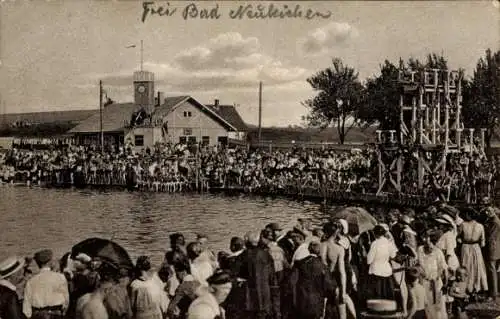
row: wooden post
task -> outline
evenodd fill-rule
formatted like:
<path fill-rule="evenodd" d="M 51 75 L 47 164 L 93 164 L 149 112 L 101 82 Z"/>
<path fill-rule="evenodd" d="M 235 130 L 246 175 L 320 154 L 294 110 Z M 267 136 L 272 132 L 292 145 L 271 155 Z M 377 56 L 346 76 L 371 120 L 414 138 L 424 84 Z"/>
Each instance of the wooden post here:
<path fill-rule="evenodd" d="M 459 75 L 457 88 L 456 89 L 456 108 L 457 106 L 455 123 L 456 127 L 456 137 L 458 149 L 462 148 L 461 147 L 461 132 L 462 128 L 460 127 L 461 111 L 461 76 Z"/>
<path fill-rule="evenodd" d="M 261 138 L 262 120 L 262 82 L 259 82 L 259 116 L 258 125 L 259 123 L 258 132 L 258 137 L 259 143 L 261 142 Z"/>
<path fill-rule="evenodd" d="M 416 133 L 417 119 L 417 114 L 416 103 L 416 99 L 414 96 L 412 99 L 412 142 L 416 142 L 417 138 L 416 140 L 417 131 Z"/>
<path fill-rule="evenodd" d="M 101 150 L 102 154 L 104 151 L 104 142 L 103 123 L 103 104 L 102 100 L 103 96 L 102 81 L 101 79 L 99 82 L 99 98 L 100 118 L 100 134 Z"/>
<path fill-rule="evenodd" d="M 421 158 L 423 157 L 423 152 L 425 151 L 420 151 L 416 154 L 418 154 L 418 189 L 420 192 L 423 188 L 424 184 L 424 179 L 425 173 L 424 171 L 425 169 L 422 162 L 425 159 Z"/>
<path fill-rule="evenodd" d="M 199 144 L 196 148 L 195 166 L 196 170 L 196 190 L 199 191 L 199 158 L 198 160 L 199 154 Z"/>
<path fill-rule="evenodd" d="M 402 155 L 398 155 L 397 162 L 397 174 L 396 178 L 397 178 L 398 191 L 400 192 L 402 191 L 401 182 L 401 177 L 403 169 Z"/>
<path fill-rule="evenodd" d="M 399 141 L 402 145 L 404 142 L 404 138 L 403 127 L 405 126 L 404 119 L 404 113 L 403 94 L 400 94 L 400 99 L 399 103 L 400 107 L 400 127 L 401 125 L 400 134 L 400 141 Z M 379 140 L 380 143 L 380 134 L 377 132 Z M 409 133 L 408 131 L 407 135 Z"/>

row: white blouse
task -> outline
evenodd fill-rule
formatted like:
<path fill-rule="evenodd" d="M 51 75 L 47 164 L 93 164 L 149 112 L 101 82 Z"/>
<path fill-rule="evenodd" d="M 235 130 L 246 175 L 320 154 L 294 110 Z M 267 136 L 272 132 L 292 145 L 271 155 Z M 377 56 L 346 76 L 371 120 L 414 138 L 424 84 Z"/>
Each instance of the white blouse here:
<path fill-rule="evenodd" d="M 391 259 L 396 257 L 397 251 L 398 251 L 394 243 L 385 237 L 377 238 L 371 245 L 367 257 L 367 262 L 369 266 L 369 274 L 375 275 L 381 277 L 387 277 L 391 276 L 393 272 L 390 262 Z"/>

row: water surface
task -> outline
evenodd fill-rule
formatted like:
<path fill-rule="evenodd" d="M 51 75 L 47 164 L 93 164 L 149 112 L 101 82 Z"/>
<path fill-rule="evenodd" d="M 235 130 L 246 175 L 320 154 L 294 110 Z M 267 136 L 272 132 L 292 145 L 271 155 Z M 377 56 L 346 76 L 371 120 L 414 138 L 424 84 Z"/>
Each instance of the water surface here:
<path fill-rule="evenodd" d="M 244 196 L 234 196 L 186 194 L 152 193 L 63 189 L 50 189 L 4 186 L 0 190 L 0 259 L 12 254 L 23 256 L 32 255 L 37 249 L 52 248 L 58 257 L 70 250 L 73 245 L 89 237 L 98 237 L 112 239 L 124 246 L 134 259 L 141 254 L 150 254 L 155 264 L 160 263 L 169 244 L 168 235 L 174 232 L 184 232 L 187 241 L 193 240 L 197 232 L 208 234 L 211 247 L 216 251 L 227 250 L 231 236 L 243 236 L 247 231 L 260 229 L 270 222 L 278 222 L 286 229 L 292 227 L 299 217 L 312 217 L 317 221 L 323 217 L 318 205 L 287 200 Z"/>

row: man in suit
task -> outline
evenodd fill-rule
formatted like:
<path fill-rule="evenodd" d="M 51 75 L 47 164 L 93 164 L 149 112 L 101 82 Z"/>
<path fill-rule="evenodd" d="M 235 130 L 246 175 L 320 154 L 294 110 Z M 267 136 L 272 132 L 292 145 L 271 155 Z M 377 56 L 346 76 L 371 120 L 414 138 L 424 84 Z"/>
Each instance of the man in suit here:
<path fill-rule="evenodd" d="M 25 317 L 22 311 L 22 305 L 19 299 L 16 287 L 23 279 L 23 271 L 25 263 L 24 260 L 16 257 L 10 257 L 0 263 L 0 318 L 17 319 L 24 319 Z"/>
<path fill-rule="evenodd" d="M 260 232 L 252 232 L 248 234 L 248 248 L 242 253 L 243 263 L 241 268 L 239 277 L 246 279 L 247 288 L 246 301 L 245 305 L 247 312 L 249 318 L 262 319 L 267 319 L 272 317 L 273 313 L 271 293 L 272 288 L 277 286 L 273 258 L 266 248 L 260 242 Z"/>
<path fill-rule="evenodd" d="M 498 294 L 498 278 L 497 269 L 499 265 L 500 257 L 500 220 L 497 215 L 494 207 L 489 206 L 484 210 L 488 219 L 485 223 L 486 247 L 486 255 L 485 253 L 486 264 L 489 280 L 488 286 L 490 287 L 489 294 L 492 299 L 496 298 Z"/>

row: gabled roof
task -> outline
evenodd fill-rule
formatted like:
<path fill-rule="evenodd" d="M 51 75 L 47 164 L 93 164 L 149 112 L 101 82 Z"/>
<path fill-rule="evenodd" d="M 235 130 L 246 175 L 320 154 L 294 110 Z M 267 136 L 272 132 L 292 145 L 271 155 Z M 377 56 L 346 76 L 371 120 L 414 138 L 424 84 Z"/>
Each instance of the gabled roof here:
<path fill-rule="evenodd" d="M 208 115 L 219 122 L 220 123 L 227 128 L 233 131 L 238 131 L 238 129 L 230 122 L 225 118 L 223 117 L 217 112 L 212 108 L 199 102 L 193 98 L 189 96 L 189 101 L 193 103 L 196 106 L 202 109 L 203 110 L 207 111 Z"/>
<path fill-rule="evenodd" d="M 207 115 L 213 119 L 218 122 L 229 130 L 238 131 L 238 126 L 235 125 L 231 119 L 231 117 L 226 117 L 226 114 L 217 112 L 214 108 L 199 102 L 191 96 L 179 96 L 177 97 L 170 97 L 165 99 L 163 104 L 155 109 L 155 116 L 157 117 L 166 115 L 172 111 L 178 106 L 185 102 L 188 102 L 200 109 L 207 112 Z M 228 115 L 230 112 L 227 112 Z"/>
<path fill-rule="evenodd" d="M 103 108 L 103 132 L 122 132 L 126 124 L 130 121 L 132 114 L 136 109 L 136 105 L 133 103 L 119 103 L 115 104 L 111 104 Z M 69 131 L 69 133 L 93 133 L 100 132 L 100 113 L 98 109 L 93 115 Z"/>
<path fill-rule="evenodd" d="M 155 108 L 154 116 L 157 117 L 161 117 L 165 116 L 170 112 L 178 105 L 190 99 L 192 97 L 188 96 L 178 96 L 174 97 L 169 97 L 165 98 L 163 104 Z"/>
<path fill-rule="evenodd" d="M 88 118 L 93 115 L 97 111 L 94 109 L 90 110 L 82 110 L 60 111 L 42 112 L 20 113 L 14 113 L 0 114 L 0 127 L 7 126 L 11 126 L 12 123 L 24 121 L 31 124 L 46 124 L 51 123 L 74 122 L 79 122 L 84 120 Z"/>
<path fill-rule="evenodd" d="M 236 109 L 233 105 L 217 105 L 219 106 L 211 105 L 205 105 L 210 108 L 220 116 L 233 125 L 239 131 L 248 131 L 248 127 L 241 117 L 237 110 Z"/>
<path fill-rule="evenodd" d="M 132 115 L 138 108 L 134 103 L 120 103 L 108 105 L 103 109 L 103 132 L 121 132 L 130 120 Z M 202 104 L 190 96 L 179 96 L 175 97 L 169 97 L 164 100 L 164 103 L 159 106 L 155 107 L 153 117 L 161 117 L 165 116 L 179 105 L 185 102 L 189 102 L 195 106 L 207 112 L 207 115 L 211 117 L 225 127 L 230 130 L 238 131 L 238 128 L 224 117 L 222 113 L 221 115 L 212 108 Z M 69 133 L 96 133 L 100 132 L 100 115 L 98 109 L 93 115 L 69 131 Z"/>

